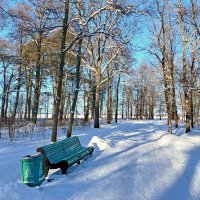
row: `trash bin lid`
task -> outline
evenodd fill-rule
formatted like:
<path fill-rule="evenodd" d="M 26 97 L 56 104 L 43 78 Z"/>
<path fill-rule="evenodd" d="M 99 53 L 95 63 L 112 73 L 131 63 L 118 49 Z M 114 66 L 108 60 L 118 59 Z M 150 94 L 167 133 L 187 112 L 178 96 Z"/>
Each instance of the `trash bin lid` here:
<path fill-rule="evenodd" d="M 22 159 L 31 159 L 31 155 L 27 155 L 21 158 Z"/>
<path fill-rule="evenodd" d="M 39 152 L 31 155 L 30 156 L 32 157 L 36 157 L 41 156 L 43 155 Z"/>
<path fill-rule="evenodd" d="M 27 155 L 21 158 L 22 160 L 27 159 L 31 159 L 40 158 L 44 156 L 40 153 L 34 153 L 36 154 L 28 155 Z"/>

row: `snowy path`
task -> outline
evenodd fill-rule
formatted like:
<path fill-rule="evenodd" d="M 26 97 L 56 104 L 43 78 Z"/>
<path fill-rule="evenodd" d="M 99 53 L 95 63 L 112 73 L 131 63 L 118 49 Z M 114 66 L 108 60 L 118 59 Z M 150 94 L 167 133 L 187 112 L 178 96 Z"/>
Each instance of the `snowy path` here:
<path fill-rule="evenodd" d="M 93 138 L 91 142 L 95 147 L 95 151 L 93 156 L 79 166 L 75 166 L 69 169 L 67 176 L 61 176 L 59 171 L 51 174 L 50 177 L 55 179 L 51 182 L 44 182 L 40 188 L 30 188 L 21 184 L 19 178 L 16 181 L 16 174 L 12 174 L 12 165 L 9 171 L 11 177 L 9 178 L 4 175 L 5 179 L 0 181 L 0 199 L 30 199 L 30 194 L 32 199 L 46 199 L 51 200 L 55 199 L 76 200 L 170 200 L 200 200 L 200 136 L 191 137 L 170 135 L 166 133 L 166 127 L 163 122 L 155 121 L 145 121 L 141 122 L 129 121 L 125 121 L 113 126 L 104 125 L 100 130 L 89 129 L 83 131 L 80 135 L 81 142 L 86 145 Z M 16 154 L 21 156 L 22 149 L 17 145 L 9 150 L 5 150 L 4 154 L 11 154 L 11 150 L 15 150 Z M 4 164 L 1 162 L 0 167 L 12 162 L 16 166 L 17 159 L 11 160 L 12 156 L 9 161 L 9 157 Z M 18 176 L 19 167 L 16 167 L 16 172 Z M 5 165 L 2 169 L 6 170 Z M 3 160 L 1 154 L 0 160 Z"/>

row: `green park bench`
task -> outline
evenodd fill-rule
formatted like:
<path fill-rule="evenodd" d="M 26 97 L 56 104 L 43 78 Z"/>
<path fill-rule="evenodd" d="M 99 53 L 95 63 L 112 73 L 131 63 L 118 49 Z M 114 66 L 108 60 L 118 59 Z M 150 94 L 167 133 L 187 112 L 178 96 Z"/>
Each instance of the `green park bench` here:
<path fill-rule="evenodd" d="M 80 143 L 79 138 L 76 136 L 68 138 L 67 138 L 61 141 L 56 142 L 48 145 L 37 148 L 37 152 L 41 152 L 42 156 L 43 154 L 45 158 L 45 178 L 48 174 L 49 169 L 55 169 L 60 168 L 62 172 L 62 174 L 66 174 L 68 168 L 76 163 L 79 164 L 81 160 L 88 155 L 91 155 L 94 149 L 93 147 L 83 147 Z"/>

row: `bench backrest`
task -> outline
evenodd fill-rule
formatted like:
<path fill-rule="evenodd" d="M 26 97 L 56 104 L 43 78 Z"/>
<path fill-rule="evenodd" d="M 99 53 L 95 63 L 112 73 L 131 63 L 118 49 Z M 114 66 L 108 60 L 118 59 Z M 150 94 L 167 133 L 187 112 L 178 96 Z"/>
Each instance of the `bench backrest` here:
<path fill-rule="evenodd" d="M 56 163 L 62 160 L 68 158 L 66 157 L 71 157 L 75 152 L 82 148 L 81 144 L 80 143 L 79 138 L 76 136 L 68 138 L 67 138 L 61 141 L 41 147 L 43 150 L 45 154 L 45 155 L 52 164 Z"/>

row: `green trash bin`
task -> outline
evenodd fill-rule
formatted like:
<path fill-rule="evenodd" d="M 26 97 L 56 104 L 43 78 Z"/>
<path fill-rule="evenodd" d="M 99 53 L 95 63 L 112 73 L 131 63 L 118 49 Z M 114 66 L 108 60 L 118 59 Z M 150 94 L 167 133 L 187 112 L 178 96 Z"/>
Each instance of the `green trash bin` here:
<path fill-rule="evenodd" d="M 21 165 L 21 170 L 22 182 L 27 185 L 31 187 L 35 186 L 39 186 L 44 180 L 45 179 L 44 164 L 44 156 L 39 153 L 36 153 L 38 154 L 24 156 L 20 161 Z"/>

